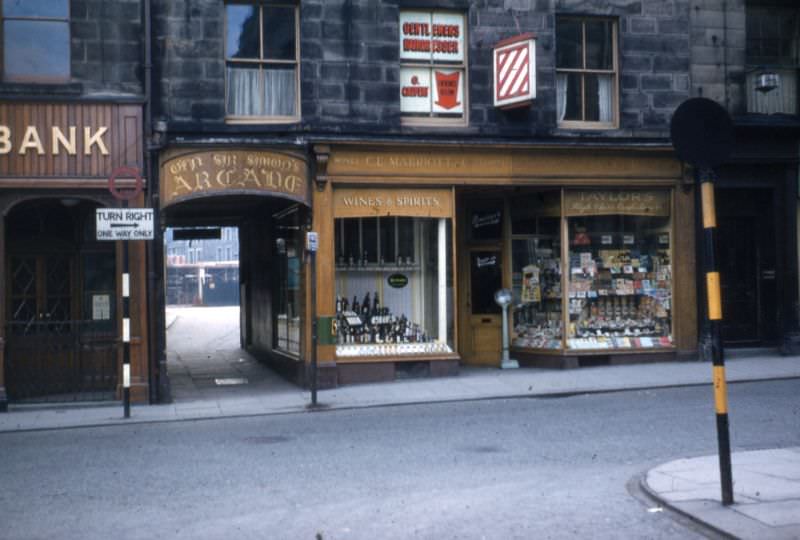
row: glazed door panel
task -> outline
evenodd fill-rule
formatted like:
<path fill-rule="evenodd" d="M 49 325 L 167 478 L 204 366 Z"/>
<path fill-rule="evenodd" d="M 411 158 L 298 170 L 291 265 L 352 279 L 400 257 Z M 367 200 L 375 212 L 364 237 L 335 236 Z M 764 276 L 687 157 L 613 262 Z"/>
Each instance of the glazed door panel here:
<path fill-rule="evenodd" d="M 501 331 L 502 319 L 501 310 L 494 300 L 494 293 L 502 287 L 502 251 L 498 249 L 474 249 L 470 251 L 468 300 L 472 356 L 469 360 L 473 363 L 495 365 L 499 363 L 502 351 Z"/>
<path fill-rule="evenodd" d="M 9 260 L 9 292 L 7 379 L 7 388 L 11 399 L 21 399 L 59 393 L 74 383 L 77 335 L 72 312 L 74 258 L 66 254 L 51 254 L 47 255 L 12 255 Z"/>

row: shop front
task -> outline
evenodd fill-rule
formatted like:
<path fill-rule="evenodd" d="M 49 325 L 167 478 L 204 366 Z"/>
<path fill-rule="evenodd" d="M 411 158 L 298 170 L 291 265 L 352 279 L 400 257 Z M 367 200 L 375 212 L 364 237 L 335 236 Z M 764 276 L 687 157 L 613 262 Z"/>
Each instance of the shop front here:
<path fill-rule="evenodd" d="M 108 178 L 119 167 L 142 169 L 141 105 L 129 104 L 87 103 L 77 104 L 29 103 L 0 103 L 0 239 L 0 408 L 11 402 L 110 400 L 120 396 L 122 353 L 120 343 L 122 319 L 118 273 L 124 248 L 129 248 L 131 283 L 131 396 L 134 401 L 148 401 L 150 388 L 149 379 L 144 242 L 120 242 L 98 241 L 95 228 L 95 209 L 120 205 L 108 190 Z M 119 178 L 118 185 L 133 184 L 133 178 Z M 130 204 L 143 206 L 142 195 Z"/>
<path fill-rule="evenodd" d="M 673 358 L 694 353 L 697 348 L 693 187 L 684 181 L 680 164 L 665 150 L 526 148 L 442 148 L 330 146 L 316 148 L 318 163 L 314 197 L 314 229 L 320 232 L 317 311 L 323 322 L 319 350 L 320 363 L 338 376 L 339 384 L 416 374 L 453 374 L 460 364 L 500 366 L 502 341 L 502 312 L 494 293 L 506 287 L 512 291 L 508 328 L 512 357 L 524 365 L 563 367 Z"/>

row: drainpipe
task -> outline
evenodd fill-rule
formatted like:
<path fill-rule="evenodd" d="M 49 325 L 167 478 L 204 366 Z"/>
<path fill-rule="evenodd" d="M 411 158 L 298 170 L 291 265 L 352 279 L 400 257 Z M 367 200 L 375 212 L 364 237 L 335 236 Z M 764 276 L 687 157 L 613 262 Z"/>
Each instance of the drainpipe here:
<path fill-rule="evenodd" d="M 144 33 L 144 89 L 145 95 L 143 127 L 145 145 L 144 166 L 148 182 L 146 196 L 146 205 L 154 210 L 154 239 L 147 244 L 147 287 L 149 383 L 149 399 L 151 403 L 170 401 L 169 383 L 166 370 L 163 280 L 162 272 L 163 266 L 163 236 L 160 220 L 157 159 L 160 143 L 153 138 L 152 112 L 152 51 L 151 0 L 142 0 L 142 21 Z"/>

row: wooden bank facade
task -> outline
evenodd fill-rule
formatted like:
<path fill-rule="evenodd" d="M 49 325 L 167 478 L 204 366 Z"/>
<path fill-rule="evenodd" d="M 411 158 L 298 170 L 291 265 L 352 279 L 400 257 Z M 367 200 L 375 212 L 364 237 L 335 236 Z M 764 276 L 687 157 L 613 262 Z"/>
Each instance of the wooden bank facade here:
<path fill-rule="evenodd" d="M 316 167 L 312 180 L 313 230 L 320 234 L 316 261 L 316 307 L 306 294 L 306 312 L 316 311 L 319 323 L 317 355 L 322 386 L 391 379 L 406 375 L 440 375 L 456 373 L 459 365 L 501 365 L 502 311 L 493 298 L 497 289 L 509 288 L 514 296 L 508 312 L 510 353 L 520 364 L 555 368 L 672 359 L 697 353 L 697 309 L 695 275 L 694 191 L 669 148 L 449 145 L 330 144 L 313 146 Z M 311 358 L 311 340 L 305 340 L 305 357 Z M 311 336 L 310 316 L 305 322 L 305 335 Z"/>
<path fill-rule="evenodd" d="M 119 206 L 108 190 L 108 179 L 118 167 L 131 167 L 143 171 L 142 106 L 138 103 L 78 102 L 64 103 L 11 101 L 0 103 L 0 282 L 0 407 L 6 408 L 8 401 L 49 401 L 111 399 L 121 394 L 121 285 L 118 278 L 124 243 L 95 240 L 95 208 Z M 148 401 L 149 392 L 148 337 L 144 242 L 129 242 L 131 285 L 131 392 L 133 401 Z M 119 178 L 118 186 L 133 185 L 133 178 Z M 130 202 L 131 206 L 143 206 L 143 197 Z"/>

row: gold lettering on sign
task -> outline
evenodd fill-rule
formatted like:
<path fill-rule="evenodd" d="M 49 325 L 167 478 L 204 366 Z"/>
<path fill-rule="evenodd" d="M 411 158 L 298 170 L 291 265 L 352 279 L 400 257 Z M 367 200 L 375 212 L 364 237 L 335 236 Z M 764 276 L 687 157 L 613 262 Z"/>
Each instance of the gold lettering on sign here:
<path fill-rule="evenodd" d="M 215 193 L 239 190 L 272 192 L 305 202 L 307 197 L 306 182 L 307 166 L 301 159 L 286 155 L 261 151 L 232 151 L 228 152 L 202 152 L 174 158 L 162 164 L 162 201 L 165 206 L 177 198 L 204 193 Z"/>
<path fill-rule="evenodd" d="M 108 155 L 109 153 L 101 137 L 108 131 L 108 127 L 100 127 L 94 135 L 90 134 L 92 128 L 88 126 L 84 128 L 84 155 L 91 155 L 91 149 L 93 145 L 97 144 L 102 155 Z"/>
<path fill-rule="evenodd" d="M 69 126 L 69 138 L 65 137 L 64 134 L 59 127 L 53 125 L 51 135 L 52 147 L 51 151 L 53 155 L 59 155 L 59 145 L 62 145 L 69 155 L 76 155 L 76 126 Z"/>
<path fill-rule="evenodd" d="M 12 149 L 12 144 L 10 139 L 11 133 L 10 129 L 6 126 L 0 126 L 0 154 L 8 154 Z"/>
<path fill-rule="evenodd" d="M 65 134 L 65 130 L 57 126 L 52 126 L 49 131 L 50 136 L 49 147 L 51 155 L 56 156 L 60 154 L 62 148 L 70 155 L 77 155 L 77 126 L 67 126 L 68 135 Z M 92 127 L 83 127 L 84 155 L 91 155 L 95 146 L 103 156 L 110 155 L 104 139 L 108 131 L 108 127 L 104 126 L 98 127 L 94 132 Z M 18 154 L 24 155 L 31 151 L 35 151 L 39 156 L 47 153 L 37 126 L 30 125 L 25 127 L 24 134 L 17 150 Z M 0 125 L 0 155 L 6 155 L 13 151 L 12 131 L 8 126 Z M 48 132 L 44 130 L 45 136 Z"/>
<path fill-rule="evenodd" d="M 569 191 L 565 192 L 566 212 L 568 216 L 593 215 L 610 215 L 614 214 L 629 215 L 660 216 L 668 216 L 670 212 L 669 199 L 669 191 L 663 191 L 587 190 L 585 191 Z"/>
<path fill-rule="evenodd" d="M 19 154 L 25 154 L 29 148 L 35 149 L 39 155 L 44 155 L 44 150 L 37 129 L 33 126 L 28 126 L 25 133 L 23 140 L 18 151 Z"/>

